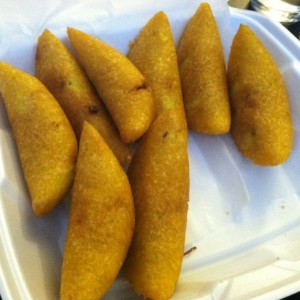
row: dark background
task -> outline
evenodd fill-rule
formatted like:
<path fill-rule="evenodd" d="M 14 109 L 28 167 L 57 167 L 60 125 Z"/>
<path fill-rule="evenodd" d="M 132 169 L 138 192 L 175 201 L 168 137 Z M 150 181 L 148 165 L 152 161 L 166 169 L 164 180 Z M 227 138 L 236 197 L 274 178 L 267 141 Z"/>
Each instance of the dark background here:
<path fill-rule="evenodd" d="M 284 26 L 300 40 L 300 22 L 296 22 L 290 25 L 289 25 Z M 254 10 L 251 5 L 252 4 L 249 4 L 248 9 L 250 10 Z"/>

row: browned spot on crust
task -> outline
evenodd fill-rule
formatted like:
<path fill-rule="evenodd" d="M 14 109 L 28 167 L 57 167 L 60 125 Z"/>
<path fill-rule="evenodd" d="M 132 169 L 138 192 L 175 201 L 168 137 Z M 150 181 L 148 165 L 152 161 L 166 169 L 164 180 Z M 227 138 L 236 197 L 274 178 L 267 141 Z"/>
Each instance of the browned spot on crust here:
<path fill-rule="evenodd" d="M 92 114 L 96 114 L 99 110 L 99 108 L 98 107 L 94 105 L 90 105 L 88 108 L 89 112 Z"/>

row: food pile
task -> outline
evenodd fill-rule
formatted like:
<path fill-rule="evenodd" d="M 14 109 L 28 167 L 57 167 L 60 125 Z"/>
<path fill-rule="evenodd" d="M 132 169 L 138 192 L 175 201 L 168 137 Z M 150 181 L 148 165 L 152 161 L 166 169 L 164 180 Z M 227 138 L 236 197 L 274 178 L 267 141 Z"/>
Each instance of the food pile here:
<path fill-rule="evenodd" d="M 24 176 L 29 192 L 34 213 L 40 217 L 52 211 L 71 189 L 71 203 L 62 269 L 60 299 L 99 299 L 108 291 L 122 268 L 137 294 L 150 299 L 168 299 L 174 292 L 183 261 L 189 191 L 188 129 L 204 134 L 224 134 L 230 131 L 237 146 L 244 156 L 259 165 L 279 165 L 289 158 L 293 142 L 293 130 L 287 94 L 282 77 L 273 59 L 253 31 L 247 25 L 241 25 L 233 40 L 227 72 L 218 28 L 209 4 L 203 2 L 187 24 L 176 49 L 167 15 L 162 12 L 156 13 L 141 30 L 126 56 L 99 39 L 74 28 L 68 28 L 67 32 L 75 55 L 47 28 L 37 40 L 35 77 L 0 61 L 0 93 L 3 99 L 16 143 Z"/>

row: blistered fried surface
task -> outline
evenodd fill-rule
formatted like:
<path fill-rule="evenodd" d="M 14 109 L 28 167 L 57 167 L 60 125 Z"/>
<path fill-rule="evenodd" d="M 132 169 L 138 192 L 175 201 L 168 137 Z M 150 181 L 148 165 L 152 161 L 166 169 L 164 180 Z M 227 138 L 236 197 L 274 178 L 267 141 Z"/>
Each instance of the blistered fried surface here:
<path fill-rule="evenodd" d="M 59 102 L 67 115 L 79 140 L 84 120 L 88 121 L 91 124 L 99 131 L 122 164 L 126 164 L 130 161 L 132 154 L 130 148 L 122 141 L 116 128 L 112 120 L 102 102 L 97 95 L 91 84 L 73 56 L 63 44 L 49 30 L 45 30 L 38 40 L 36 58 L 36 75 L 47 87 Z"/>
<path fill-rule="evenodd" d="M 66 194 L 73 180 L 77 153 L 77 144 L 75 135 L 71 126 L 65 114 L 57 102 L 41 82 L 34 77 L 15 68 L 1 61 L 0 66 L 0 90 L 8 115 L 15 139 L 25 179 L 31 198 L 33 211 L 36 215 L 40 216 L 45 214 L 52 210 L 56 205 Z"/>
<path fill-rule="evenodd" d="M 180 80 L 177 60 L 177 56 L 173 38 L 172 32 L 168 18 L 165 13 L 159 12 L 150 19 L 148 23 L 144 26 L 134 42 L 131 46 L 128 55 L 129 58 L 142 73 L 145 77 L 147 82 L 153 91 L 153 95 L 156 107 L 156 116 L 167 110 L 172 110 L 177 112 L 182 120 L 184 121 L 185 115 L 183 104 Z"/>
<path fill-rule="evenodd" d="M 114 281 L 122 265 L 128 250 L 134 229 L 134 208 L 131 190 L 127 177 L 121 166 L 98 132 L 90 124 L 85 123 L 81 137 L 75 178 L 72 193 L 71 205 L 62 272 L 60 299 L 99 299 L 103 296 Z"/>
<path fill-rule="evenodd" d="M 231 129 L 232 135 L 239 149 L 244 155 L 255 163 L 261 165 L 277 165 L 285 161 L 289 156 L 292 149 L 293 139 L 293 130 L 288 97 L 284 81 L 276 64 L 267 50 L 251 29 L 245 25 L 241 25 L 233 41 L 229 60 L 228 71 L 228 78 L 232 110 L 232 125 Z"/>
<path fill-rule="evenodd" d="M 184 101 L 188 125 L 192 129 L 198 132 L 212 134 L 219 134 L 228 132 L 230 128 L 230 111 L 227 86 L 225 65 L 222 45 L 217 25 L 208 3 L 202 3 L 194 15 L 189 21 L 182 35 L 177 49 L 180 74 Z"/>
<path fill-rule="evenodd" d="M 103 100 L 113 119 L 120 133 L 122 139 L 128 143 L 133 142 L 144 134 L 153 120 L 155 111 L 154 103 L 151 90 L 145 83 L 145 79 L 135 66 L 124 55 L 100 40 L 73 28 L 69 28 L 68 32 L 72 45 L 77 53 L 78 59 L 96 88 L 98 93 Z"/>
<path fill-rule="evenodd" d="M 128 171 L 128 175 L 132 188 L 135 203 L 136 219 L 136 227 L 125 267 L 125 272 L 137 293 L 149 299 L 169 299 L 173 292 L 180 273 L 184 250 L 185 234 L 187 215 L 189 191 L 189 172 L 186 129 L 178 122 L 176 114 L 170 110 L 160 115 L 152 125 L 134 155 Z"/>

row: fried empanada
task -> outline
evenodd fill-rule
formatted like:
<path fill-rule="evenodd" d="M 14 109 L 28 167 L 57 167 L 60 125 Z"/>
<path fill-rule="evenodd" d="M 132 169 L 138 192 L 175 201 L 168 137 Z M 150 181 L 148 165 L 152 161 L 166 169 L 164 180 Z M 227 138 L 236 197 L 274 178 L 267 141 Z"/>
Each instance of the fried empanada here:
<path fill-rule="evenodd" d="M 293 128 L 287 92 L 283 78 L 276 64 L 271 55 L 252 30 L 246 25 L 240 25 L 239 29 L 234 38 L 231 49 L 228 66 L 228 80 L 232 113 L 232 122 L 231 131 L 234 141 L 242 154 L 256 164 L 261 165 L 277 165 L 282 163 L 287 160 L 292 150 L 293 142 Z"/>
<path fill-rule="evenodd" d="M 126 174 L 116 158 L 99 133 L 92 125 L 84 122 L 83 129 L 80 140 L 78 158 L 75 177 L 72 192 L 71 204 L 67 235 L 64 253 L 61 282 L 60 299 L 100 299 L 112 285 L 125 259 L 133 233 L 135 220 L 134 213 L 134 207 L 130 185 Z"/>
<path fill-rule="evenodd" d="M 178 115 L 171 109 L 161 114 L 153 123 L 146 134 L 140 142 L 129 167 L 128 174 L 134 199 L 136 216 L 136 226 L 132 242 L 124 268 L 126 275 L 137 293 L 149 299 L 169 299 L 173 293 L 180 273 L 183 258 L 189 194 L 189 164 L 188 157 L 186 127 L 178 121 Z"/>
<path fill-rule="evenodd" d="M 231 118 L 227 85 L 225 64 L 223 50 L 218 28 L 210 7 L 208 3 L 202 3 L 199 7 L 195 14 L 189 21 L 181 36 L 177 50 L 180 75 L 187 121 L 189 128 L 201 133 L 212 134 L 223 134 L 229 131 Z"/>
<path fill-rule="evenodd" d="M 151 87 L 156 107 L 156 116 L 158 116 L 166 110 L 173 110 L 179 115 L 179 119 L 186 124 L 181 88 L 177 59 L 177 55 L 171 28 L 167 15 L 163 12 L 157 12 L 142 29 L 136 39 L 131 45 L 128 55 L 129 58 L 142 73 L 145 76 L 147 84 Z"/>
<path fill-rule="evenodd" d="M 38 217 L 51 211 L 67 192 L 73 180 L 77 153 L 77 143 L 75 134 L 64 112 L 56 100 L 38 79 L 4 62 L 0 62 L 0 90 L 6 109 L 16 143 L 25 179 L 31 198 L 33 211 Z"/>
<path fill-rule="evenodd" d="M 145 83 L 145 78 L 135 66 L 131 63 L 127 57 L 106 43 L 79 30 L 72 28 L 68 28 L 68 35 L 81 65 L 94 85 L 99 95 L 103 101 L 111 115 L 119 131 L 122 139 L 127 143 L 132 143 L 141 137 L 146 131 L 153 120 L 155 112 L 155 108 L 151 90 Z"/>
<path fill-rule="evenodd" d="M 119 133 L 102 102 L 81 68 L 72 54 L 56 36 L 48 30 L 45 30 L 38 40 L 36 58 L 36 75 L 45 85 L 54 96 L 60 104 L 68 117 L 78 139 L 81 133 L 84 120 L 88 121 L 91 124 L 99 131 L 104 138 L 106 142 L 120 161 L 124 165 L 130 161 L 132 154 L 130 147 L 121 140 Z"/>

